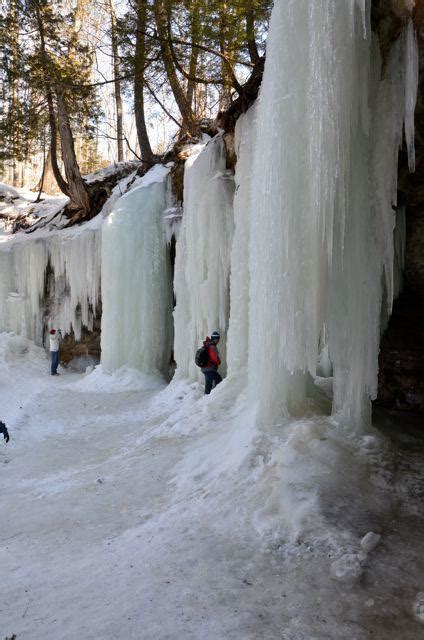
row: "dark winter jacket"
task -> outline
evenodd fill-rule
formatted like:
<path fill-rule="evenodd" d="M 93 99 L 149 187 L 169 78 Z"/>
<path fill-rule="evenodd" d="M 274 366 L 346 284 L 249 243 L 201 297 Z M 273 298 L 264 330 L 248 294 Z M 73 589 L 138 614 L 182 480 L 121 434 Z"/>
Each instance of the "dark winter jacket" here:
<path fill-rule="evenodd" d="M 218 367 L 221 362 L 218 349 L 216 345 L 207 336 L 203 343 L 203 345 L 208 347 L 208 361 L 206 366 L 202 368 L 202 372 L 213 371 L 217 371 Z"/>
<path fill-rule="evenodd" d="M 9 440 L 9 434 L 6 426 L 1 420 L 0 423 L 0 434 L 2 434 L 6 442 L 10 441 Z"/>

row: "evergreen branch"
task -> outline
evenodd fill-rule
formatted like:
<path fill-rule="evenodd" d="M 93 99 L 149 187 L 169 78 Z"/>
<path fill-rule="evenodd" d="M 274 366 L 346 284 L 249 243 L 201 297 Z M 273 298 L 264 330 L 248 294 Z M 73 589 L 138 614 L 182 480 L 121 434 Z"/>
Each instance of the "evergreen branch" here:
<path fill-rule="evenodd" d="M 179 128 L 181 127 L 181 123 L 176 120 L 169 112 L 163 104 L 157 97 L 151 88 L 149 84 L 145 78 L 144 82 L 146 87 L 148 91 L 166 114 L 174 123 L 176 123 Z"/>

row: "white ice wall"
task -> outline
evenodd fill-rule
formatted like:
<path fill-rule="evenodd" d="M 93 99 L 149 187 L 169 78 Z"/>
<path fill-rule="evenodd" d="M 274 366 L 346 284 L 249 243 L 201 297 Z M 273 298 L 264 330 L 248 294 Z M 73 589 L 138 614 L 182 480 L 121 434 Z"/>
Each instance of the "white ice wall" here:
<path fill-rule="evenodd" d="M 177 376 L 195 378 L 198 374 L 198 369 L 194 363 L 194 354 L 206 335 L 217 329 L 221 334 L 220 351 L 223 361 L 221 371 L 225 373 L 225 348 L 229 311 L 229 277 L 233 224 L 232 204 L 234 189 L 233 175 L 227 171 L 224 144 L 221 135 L 217 135 L 204 146 L 200 145 L 186 162 L 184 180 L 184 209 L 181 229 L 177 243 L 174 286 L 176 298 L 176 306 L 174 315 L 175 327 L 175 357 L 177 364 Z"/>
<path fill-rule="evenodd" d="M 250 231 L 251 185 L 253 181 L 253 174 L 252 159 L 255 153 L 256 135 L 256 115 L 257 107 L 255 103 L 249 110 L 238 119 L 235 129 L 235 148 L 238 159 L 235 170 L 235 190 L 233 203 L 234 225 L 234 236 L 231 254 L 230 298 L 230 314 L 227 345 L 228 376 L 241 376 L 241 370 L 247 366 L 248 354 L 249 326 L 249 245 Z"/>
<path fill-rule="evenodd" d="M 256 127 L 250 122 L 248 138 L 255 141 L 251 169 L 244 153 L 252 153 L 247 142 L 239 146 L 230 310 L 229 369 L 242 365 L 248 325 L 248 370 L 249 397 L 256 406 L 258 418 L 263 424 L 276 423 L 284 414 L 303 410 L 310 376 L 314 376 L 324 335 L 334 367 L 334 413 L 341 421 L 361 429 L 369 423 L 371 401 L 376 395 L 381 309 L 383 301 L 390 313 L 393 295 L 399 291 L 393 275 L 395 214 L 392 207 L 396 202 L 397 158 L 404 122 L 412 166 L 413 110 L 416 87 L 416 40 L 411 25 L 394 48 L 382 80 L 378 47 L 371 33 L 369 2 L 319 0 L 313 3 L 288 0 L 274 4 L 268 41 L 265 71 L 257 106 Z M 249 274 L 242 262 L 246 241 L 249 237 Z M 246 303 L 250 301 L 248 324 L 242 319 Z M 240 222 L 248 217 L 248 229 Z"/>
<path fill-rule="evenodd" d="M 48 234 L 44 232 L 35 237 L 19 235 L 0 246 L 0 260 L 2 267 L 0 274 L 0 330 L 14 331 L 42 345 L 43 331 L 48 325 L 58 327 L 67 333 L 72 329 L 79 340 L 82 324 L 91 329 L 95 308 L 99 299 L 100 271 L 100 232 L 98 226 L 87 225 L 70 230 Z M 53 270 L 50 280 L 49 308 L 47 310 L 43 303 L 46 275 L 48 264 Z"/>
<path fill-rule="evenodd" d="M 163 215 L 167 206 L 166 189 L 167 168 L 156 166 L 153 181 L 147 173 L 139 186 L 120 198 L 109 218 L 103 226 L 102 243 L 102 300 L 103 306 L 101 343 L 102 351 L 101 362 L 104 369 L 113 371 L 124 365 L 136 368 L 147 373 L 168 373 L 172 346 L 172 312 L 173 302 L 170 258 L 163 227 Z"/>

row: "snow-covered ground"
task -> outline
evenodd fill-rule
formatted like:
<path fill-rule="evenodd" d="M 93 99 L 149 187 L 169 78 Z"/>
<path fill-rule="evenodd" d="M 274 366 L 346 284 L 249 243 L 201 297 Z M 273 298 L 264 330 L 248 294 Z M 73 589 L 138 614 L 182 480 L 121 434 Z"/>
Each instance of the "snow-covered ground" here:
<path fill-rule="evenodd" d="M 187 640 L 230 640 L 419 639 L 424 632 L 424 557 L 422 553 L 424 507 L 422 497 L 424 442 L 419 440 L 417 426 L 383 415 L 379 429 L 356 438 L 327 418 L 325 399 L 311 407 L 310 417 L 293 418 L 259 433 L 250 416 L 242 413 L 243 393 L 234 405 L 235 383 L 227 380 L 206 399 L 199 385 L 180 382 L 167 387 L 159 380 L 121 369 L 113 377 L 97 369 L 88 374 L 69 373 L 62 368 L 60 377 L 51 377 L 45 352 L 20 337 L 0 334 L 1 417 L 10 428 L 11 442 L 0 442 L 0 490 L 0 639 L 16 634 L 18 640 Z M 382 538 L 369 537 L 361 544 L 361 539 L 372 530 Z"/>

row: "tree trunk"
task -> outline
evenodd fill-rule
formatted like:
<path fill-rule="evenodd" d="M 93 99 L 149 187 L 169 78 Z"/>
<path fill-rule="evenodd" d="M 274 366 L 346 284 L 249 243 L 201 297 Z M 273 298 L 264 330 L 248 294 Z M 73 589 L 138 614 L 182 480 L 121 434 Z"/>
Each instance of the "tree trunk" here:
<path fill-rule="evenodd" d="M 146 0 L 137 0 L 137 27 L 135 51 L 135 67 L 134 90 L 134 104 L 137 135 L 142 160 L 149 164 L 155 163 L 155 156 L 151 147 L 145 120 L 144 97 L 144 72 L 146 61 L 146 53 L 145 34 L 146 28 L 147 6 Z"/>
<path fill-rule="evenodd" d="M 184 90 L 178 78 L 173 61 L 169 43 L 170 37 L 167 27 L 167 17 L 165 4 L 165 0 L 154 0 L 153 6 L 157 30 L 159 36 L 162 59 L 169 82 L 176 102 L 182 117 L 182 127 L 192 135 L 198 134 L 198 126 L 195 117 Z"/>
<path fill-rule="evenodd" d="M 259 54 L 255 38 L 254 16 L 254 12 L 251 0 L 248 0 L 246 6 L 246 32 L 247 42 L 249 53 L 250 58 L 252 63 L 255 64 L 259 61 Z"/>
<path fill-rule="evenodd" d="M 44 175 L 43 188 L 44 193 L 51 195 L 57 195 L 60 191 L 58 188 L 57 182 L 54 175 L 51 158 L 51 149 L 49 144 L 47 149 L 46 164 L 45 171 Z"/>
<path fill-rule="evenodd" d="M 114 87 L 116 118 L 117 146 L 117 155 L 118 162 L 122 162 L 124 160 L 123 147 L 123 108 L 121 94 L 119 59 L 118 42 L 116 28 L 116 18 L 115 9 L 113 5 L 113 0 L 109 0 L 109 5 L 111 25 L 111 36 L 112 52 L 114 81 Z"/>
<path fill-rule="evenodd" d="M 57 156 L 57 139 L 56 118 L 54 108 L 53 96 L 51 91 L 46 84 L 50 131 L 50 157 L 53 173 L 56 181 L 59 188 L 66 196 L 70 197 L 70 190 L 68 185 L 62 176 L 59 168 Z"/>
<path fill-rule="evenodd" d="M 75 154 L 74 143 L 65 99 L 61 87 L 57 87 L 58 122 L 61 144 L 62 158 L 68 183 L 70 199 L 72 208 L 81 210 L 86 214 L 90 211 L 90 201 L 87 189 L 81 175 Z"/>
<path fill-rule="evenodd" d="M 220 15 L 219 19 L 220 29 L 220 52 L 222 55 L 221 62 L 222 84 L 222 91 L 220 101 L 220 110 L 224 111 L 228 109 L 232 102 L 231 95 L 231 79 L 230 66 L 228 62 L 225 58 L 228 54 L 228 27 L 226 13 L 227 15 L 228 8 L 226 0 L 223 0 L 220 4 L 219 11 Z"/>
<path fill-rule="evenodd" d="M 56 119 L 54 108 L 53 96 L 50 84 L 45 80 L 44 84 L 48 108 L 50 131 L 50 150 L 52 167 L 55 178 L 60 189 L 65 195 L 70 197 L 70 191 L 68 185 L 62 176 L 58 165 L 57 156 L 57 142 Z M 41 16 L 39 4 L 37 0 L 33 3 L 35 8 L 37 23 L 40 39 L 41 58 L 44 74 L 46 78 L 49 76 L 48 69 L 48 58 L 46 50 L 44 31 L 44 27 Z"/>
<path fill-rule="evenodd" d="M 191 50 L 189 68 L 189 75 L 191 79 L 188 80 L 187 91 L 187 100 L 190 106 L 193 108 L 193 99 L 196 86 L 195 78 L 197 71 L 197 66 L 199 51 L 194 45 L 200 41 L 200 33 L 199 4 L 197 0 L 192 1 L 191 26 L 191 41 L 192 45 Z"/>

